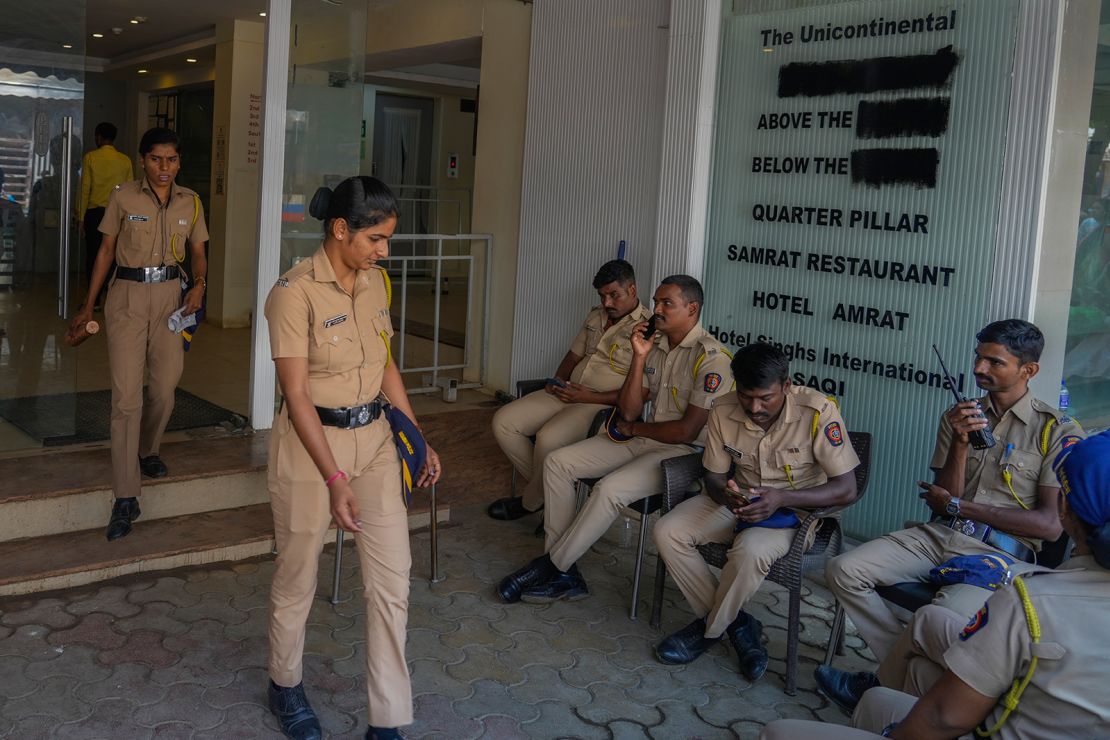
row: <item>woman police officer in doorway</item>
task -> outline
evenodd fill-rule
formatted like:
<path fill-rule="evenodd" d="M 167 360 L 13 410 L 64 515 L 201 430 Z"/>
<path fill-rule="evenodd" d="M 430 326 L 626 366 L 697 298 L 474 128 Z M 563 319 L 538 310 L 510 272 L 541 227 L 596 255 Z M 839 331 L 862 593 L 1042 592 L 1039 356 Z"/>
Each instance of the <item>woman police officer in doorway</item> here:
<path fill-rule="evenodd" d="M 333 191 L 320 187 L 312 201 L 309 214 L 325 223 L 323 244 L 312 257 L 297 264 L 277 281 L 266 302 L 272 353 L 284 402 L 275 422 L 270 443 L 268 481 L 275 526 L 277 566 L 271 590 L 269 701 L 287 736 L 299 739 L 322 737 L 319 723 L 305 696 L 302 680 L 302 658 L 307 619 L 315 593 L 319 553 L 332 518 L 344 530 L 355 534 L 367 605 L 368 739 L 400 738 L 395 728 L 412 722 L 411 686 L 404 656 L 411 558 L 399 458 L 383 408 L 389 403 L 416 422 L 397 367 L 390 357 L 389 279 L 377 262 L 387 257 L 399 210 L 392 193 L 381 181 L 364 176 L 345 179 Z M 442 465 L 430 446 L 416 485 L 430 485 L 439 479 Z"/>

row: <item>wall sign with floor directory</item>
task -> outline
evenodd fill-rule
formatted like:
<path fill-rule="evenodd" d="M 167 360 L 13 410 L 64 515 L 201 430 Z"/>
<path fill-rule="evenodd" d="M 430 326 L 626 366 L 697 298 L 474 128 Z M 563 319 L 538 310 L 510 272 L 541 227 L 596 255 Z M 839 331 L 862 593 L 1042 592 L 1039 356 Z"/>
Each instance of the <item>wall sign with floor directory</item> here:
<path fill-rule="evenodd" d="M 984 324 L 993 264 L 1015 41 L 1017 4 L 1004 0 L 889 0 L 847 3 L 750 15 L 727 15 L 723 21 L 705 275 L 707 329 L 733 348 L 759 339 L 781 345 L 792 359 L 793 380 L 840 397 L 850 427 L 873 432 L 882 446 L 872 469 L 871 490 L 884 493 L 864 500 L 853 511 L 848 526 L 856 536 L 873 536 L 924 512 L 911 484 L 926 473 L 939 414 L 951 398 L 929 347 L 934 341 L 951 361 L 961 393 L 977 396 L 970 370 L 975 331 Z"/>

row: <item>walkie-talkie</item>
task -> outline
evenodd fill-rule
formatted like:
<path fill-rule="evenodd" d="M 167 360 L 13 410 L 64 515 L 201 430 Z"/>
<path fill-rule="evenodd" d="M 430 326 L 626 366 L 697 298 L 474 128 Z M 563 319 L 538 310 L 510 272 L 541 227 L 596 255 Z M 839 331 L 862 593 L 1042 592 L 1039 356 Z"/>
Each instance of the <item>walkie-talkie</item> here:
<path fill-rule="evenodd" d="M 979 450 L 992 448 L 996 443 L 991 431 L 989 427 L 969 432 L 968 437 L 971 448 Z M 934 343 L 932 347 L 937 356 L 946 380 L 957 403 L 969 400 L 965 397 L 961 397 L 957 390 L 955 381 L 948 371 L 937 347 Z M 984 416 L 980 403 L 976 401 L 980 417 Z"/>

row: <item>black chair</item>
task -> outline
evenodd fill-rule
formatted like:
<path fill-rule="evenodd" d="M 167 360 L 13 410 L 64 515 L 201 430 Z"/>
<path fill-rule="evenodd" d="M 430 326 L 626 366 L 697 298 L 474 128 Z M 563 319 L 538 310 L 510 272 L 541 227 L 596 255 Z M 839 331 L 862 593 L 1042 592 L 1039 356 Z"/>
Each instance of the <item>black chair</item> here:
<path fill-rule="evenodd" d="M 843 535 L 838 514 L 848 506 L 811 510 L 797 529 L 788 553 L 773 564 L 766 579 L 788 588 L 789 602 L 785 688 L 786 694 L 796 695 L 800 623 L 801 583 L 804 572 L 821 567 L 841 551 Z M 663 460 L 665 484 L 662 507 L 664 515 L 694 493 L 688 491 L 691 484 L 704 475 L 700 454 Z M 857 502 L 864 495 L 868 482 L 871 456 L 871 434 L 863 432 L 849 432 L 849 439 L 860 461 L 855 473 L 857 488 Z M 651 625 L 656 627 L 660 625 L 666 568 L 663 559 L 658 558 Z M 724 566 L 731 543 L 711 543 L 697 547 L 707 564 L 720 568 Z M 811 526 L 817 527 L 812 544 L 806 548 L 806 534 Z"/>
<path fill-rule="evenodd" d="M 883 599 L 892 603 L 911 613 L 932 602 L 941 587 L 928 581 L 912 581 L 883 586 L 877 586 L 875 590 Z M 1055 541 L 1044 545 L 1037 558 L 1037 564 L 1050 568 L 1055 568 L 1066 559 L 1069 550 L 1070 540 L 1066 532 Z M 842 605 L 837 604 L 824 663 L 830 665 L 835 656 L 842 654 L 845 623 L 845 614 Z"/>
<path fill-rule="evenodd" d="M 633 591 L 629 617 L 632 622 L 638 619 L 638 604 L 643 558 L 646 545 L 646 536 L 649 517 L 662 507 L 663 494 L 652 494 L 634 502 L 628 507 L 640 513 L 640 524 L 633 580 Z M 576 481 L 576 509 L 580 510 L 591 490 L 601 478 L 587 478 Z M 602 409 L 595 417 L 591 425 L 587 439 L 598 434 L 609 413 L 609 409 Z"/>

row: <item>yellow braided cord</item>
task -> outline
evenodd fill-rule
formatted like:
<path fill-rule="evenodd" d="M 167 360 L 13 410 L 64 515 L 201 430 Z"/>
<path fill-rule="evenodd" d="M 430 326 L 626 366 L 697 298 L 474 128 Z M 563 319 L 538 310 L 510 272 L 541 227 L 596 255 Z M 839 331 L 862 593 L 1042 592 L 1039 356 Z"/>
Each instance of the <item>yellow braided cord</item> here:
<path fill-rule="evenodd" d="M 385 346 L 387 353 L 387 357 L 385 365 L 387 367 L 389 366 L 391 359 L 391 348 L 388 334 L 385 330 L 381 330 L 379 333 Z"/>
<path fill-rule="evenodd" d="M 387 307 L 391 307 L 392 295 L 392 288 L 390 279 L 385 268 L 378 266 L 376 267 L 380 272 L 383 279 L 385 289 L 387 297 Z"/>
<path fill-rule="evenodd" d="M 171 252 L 174 258 L 178 263 L 182 263 L 184 260 L 184 254 L 179 255 L 177 251 L 177 234 L 173 234 L 171 237 Z M 194 212 L 190 228 L 190 233 L 198 218 L 199 217 L 200 207 L 199 197 L 194 194 Z"/>
<path fill-rule="evenodd" d="M 787 464 L 783 466 L 783 468 L 785 473 L 790 487 L 792 490 L 795 489 L 795 485 L 792 474 L 791 465 Z"/>
<path fill-rule="evenodd" d="M 981 726 L 976 728 L 976 734 L 980 737 L 988 737 L 998 732 L 1007 720 L 1009 716 L 1018 706 L 1023 693 L 1032 679 L 1038 664 L 1038 659 L 1037 655 L 1032 655 L 1028 670 L 1020 680 L 1015 680 L 1010 690 L 1001 700 L 1004 710 L 997 723 L 988 731 Z M 1013 584 L 1021 598 L 1030 636 L 1033 644 L 1039 643 L 1041 636 L 1041 628 L 1036 610 L 1029 596 L 1024 580 L 1020 576 L 1015 578 Z"/>
<path fill-rule="evenodd" d="M 1040 443 L 1042 456 L 1048 455 L 1051 429 L 1058 421 L 1054 418 L 1050 418 L 1043 428 Z"/>
<path fill-rule="evenodd" d="M 678 394 L 676 386 L 671 386 L 671 392 L 672 398 L 675 406 L 681 413 L 685 414 L 685 409 L 681 407 L 681 405 L 678 399 Z"/>
<path fill-rule="evenodd" d="M 818 432 L 820 416 L 820 412 L 815 410 L 813 417 L 811 427 L 811 440 L 816 438 Z"/>
<path fill-rule="evenodd" d="M 1016 492 L 1012 485 L 1012 475 L 1011 471 L 1007 469 L 1003 469 L 1001 474 L 1003 479 L 1006 484 L 1009 491 L 1014 499 L 1022 509 L 1028 510 L 1031 508 L 1021 500 L 1016 493 Z"/>
<path fill-rule="evenodd" d="M 608 361 L 610 369 L 617 374 L 622 375 L 628 375 L 628 370 L 623 370 L 614 365 L 613 356 L 616 350 L 619 349 L 619 343 L 613 343 L 610 348 L 608 355 Z"/>

